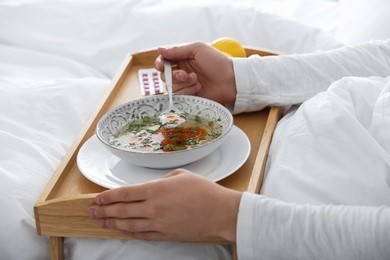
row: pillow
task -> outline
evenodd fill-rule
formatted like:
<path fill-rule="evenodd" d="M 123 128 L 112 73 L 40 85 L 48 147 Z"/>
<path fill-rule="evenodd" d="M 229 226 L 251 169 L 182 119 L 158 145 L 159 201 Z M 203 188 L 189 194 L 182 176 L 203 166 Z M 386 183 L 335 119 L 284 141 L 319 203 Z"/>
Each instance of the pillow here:
<path fill-rule="evenodd" d="M 387 21 L 390 13 L 390 0 L 340 0 L 340 18 L 338 27 L 335 34 L 337 39 L 346 44 L 354 44 L 371 40 L 381 40 L 390 39 L 390 23 Z"/>

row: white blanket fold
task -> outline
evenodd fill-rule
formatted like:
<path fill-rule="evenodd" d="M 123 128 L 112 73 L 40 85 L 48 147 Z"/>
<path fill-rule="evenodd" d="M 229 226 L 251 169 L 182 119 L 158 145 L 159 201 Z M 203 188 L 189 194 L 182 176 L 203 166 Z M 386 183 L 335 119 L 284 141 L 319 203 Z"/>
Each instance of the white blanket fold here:
<path fill-rule="evenodd" d="M 306 102 L 289 118 L 285 118 L 279 123 L 271 149 L 272 155 L 269 159 L 269 171 L 262 193 L 272 197 L 279 198 L 289 202 L 319 204 L 323 203 L 332 204 L 365 205 L 369 206 L 390 205 L 390 190 L 389 186 L 390 168 L 390 78 L 373 77 L 369 78 L 354 78 L 350 77 L 338 81 L 331 85 L 327 91 L 319 94 Z"/>

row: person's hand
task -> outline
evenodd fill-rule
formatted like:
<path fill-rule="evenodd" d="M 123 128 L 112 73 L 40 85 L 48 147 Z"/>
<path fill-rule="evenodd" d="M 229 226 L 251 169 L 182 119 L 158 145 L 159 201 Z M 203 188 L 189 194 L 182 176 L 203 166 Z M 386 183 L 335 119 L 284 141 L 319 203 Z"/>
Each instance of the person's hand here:
<path fill-rule="evenodd" d="M 210 238 L 222 238 L 234 242 L 236 238 L 236 225 L 239 205 L 242 193 L 225 188 L 198 175 L 179 168 L 163 178 L 142 184 L 127 186 L 105 191 L 97 195 L 95 199 L 96 205 L 92 205 L 88 210 L 89 217 L 97 219 L 101 227 L 106 228 L 117 229 L 135 238 L 146 240 L 177 241 L 200 241 Z"/>
<path fill-rule="evenodd" d="M 236 88 L 232 60 L 228 57 L 216 49 L 204 43 L 198 42 L 190 44 L 167 48 L 157 48 L 160 55 L 155 62 L 155 68 L 162 72 L 163 70 L 163 63 L 161 57 L 171 60 L 173 67 L 173 92 L 177 94 L 195 95 L 213 100 L 222 104 L 230 103 L 235 101 L 236 93 Z M 166 80 L 162 73 L 162 80 Z"/>

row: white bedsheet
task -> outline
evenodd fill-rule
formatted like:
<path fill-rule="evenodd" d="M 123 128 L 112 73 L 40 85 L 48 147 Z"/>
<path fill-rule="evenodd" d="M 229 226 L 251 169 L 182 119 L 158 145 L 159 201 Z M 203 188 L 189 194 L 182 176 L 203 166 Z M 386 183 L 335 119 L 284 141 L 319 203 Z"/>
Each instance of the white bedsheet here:
<path fill-rule="evenodd" d="M 126 54 L 160 46 L 197 40 L 210 41 L 223 36 L 232 36 L 247 45 L 271 49 L 287 53 L 299 53 L 335 48 L 342 45 L 332 34 L 337 29 L 335 23 L 330 24 L 324 21 L 337 15 L 337 1 L 317 0 L 316 10 L 322 15 L 315 16 L 293 11 L 305 1 L 290 5 L 291 12 L 280 13 L 284 18 L 262 11 L 286 10 L 276 6 L 286 6 L 284 1 L 210 1 L 193 3 L 185 1 L 133 0 L 116 1 L 22 0 L 2 0 L 0 5 L 0 189 L 2 209 L 0 213 L 0 259 L 49 259 L 48 238 L 36 236 L 33 205 L 101 96 Z M 157 258 L 174 259 L 175 252 L 186 251 L 189 260 L 197 258 L 189 247 L 176 244 L 70 238 L 65 240 L 65 258 L 70 259 L 83 259 L 87 250 L 87 259 L 127 259 L 147 249 L 150 254 L 147 259 Z M 211 252 L 213 246 L 204 247 L 204 254 Z M 316 23 L 317 29 L 304 24 Z M 328 13 L 321 12 L 321 4 Z"/>

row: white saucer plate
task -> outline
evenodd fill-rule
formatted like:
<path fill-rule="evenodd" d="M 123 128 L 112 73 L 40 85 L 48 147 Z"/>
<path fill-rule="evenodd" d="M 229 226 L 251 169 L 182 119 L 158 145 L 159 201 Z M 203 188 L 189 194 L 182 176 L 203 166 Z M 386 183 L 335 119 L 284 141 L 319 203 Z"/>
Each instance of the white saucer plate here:
<path fill-rule="evenodd" d="M 107 150 L 94 134 L 81 148 L 77 157 L 77 164 L 82 174 L 91 181 L 99 185 L 110 189 L 128 185 L 138 184 L 157 179 L 171 172 L 174 169 L 159 169 L 147 168 L 134 165 L 120 159 Z M 242 130 L 234 125 L 226 141 L 214 152 L 206 157 L 190 164 L 185 165 L 179 168 L 186 169 L 201 175 L 211 181 L 216 182 L 227 177 L 239 169 L 246 161 L 250 153 L 251 146 L 248 138 Z"/>

